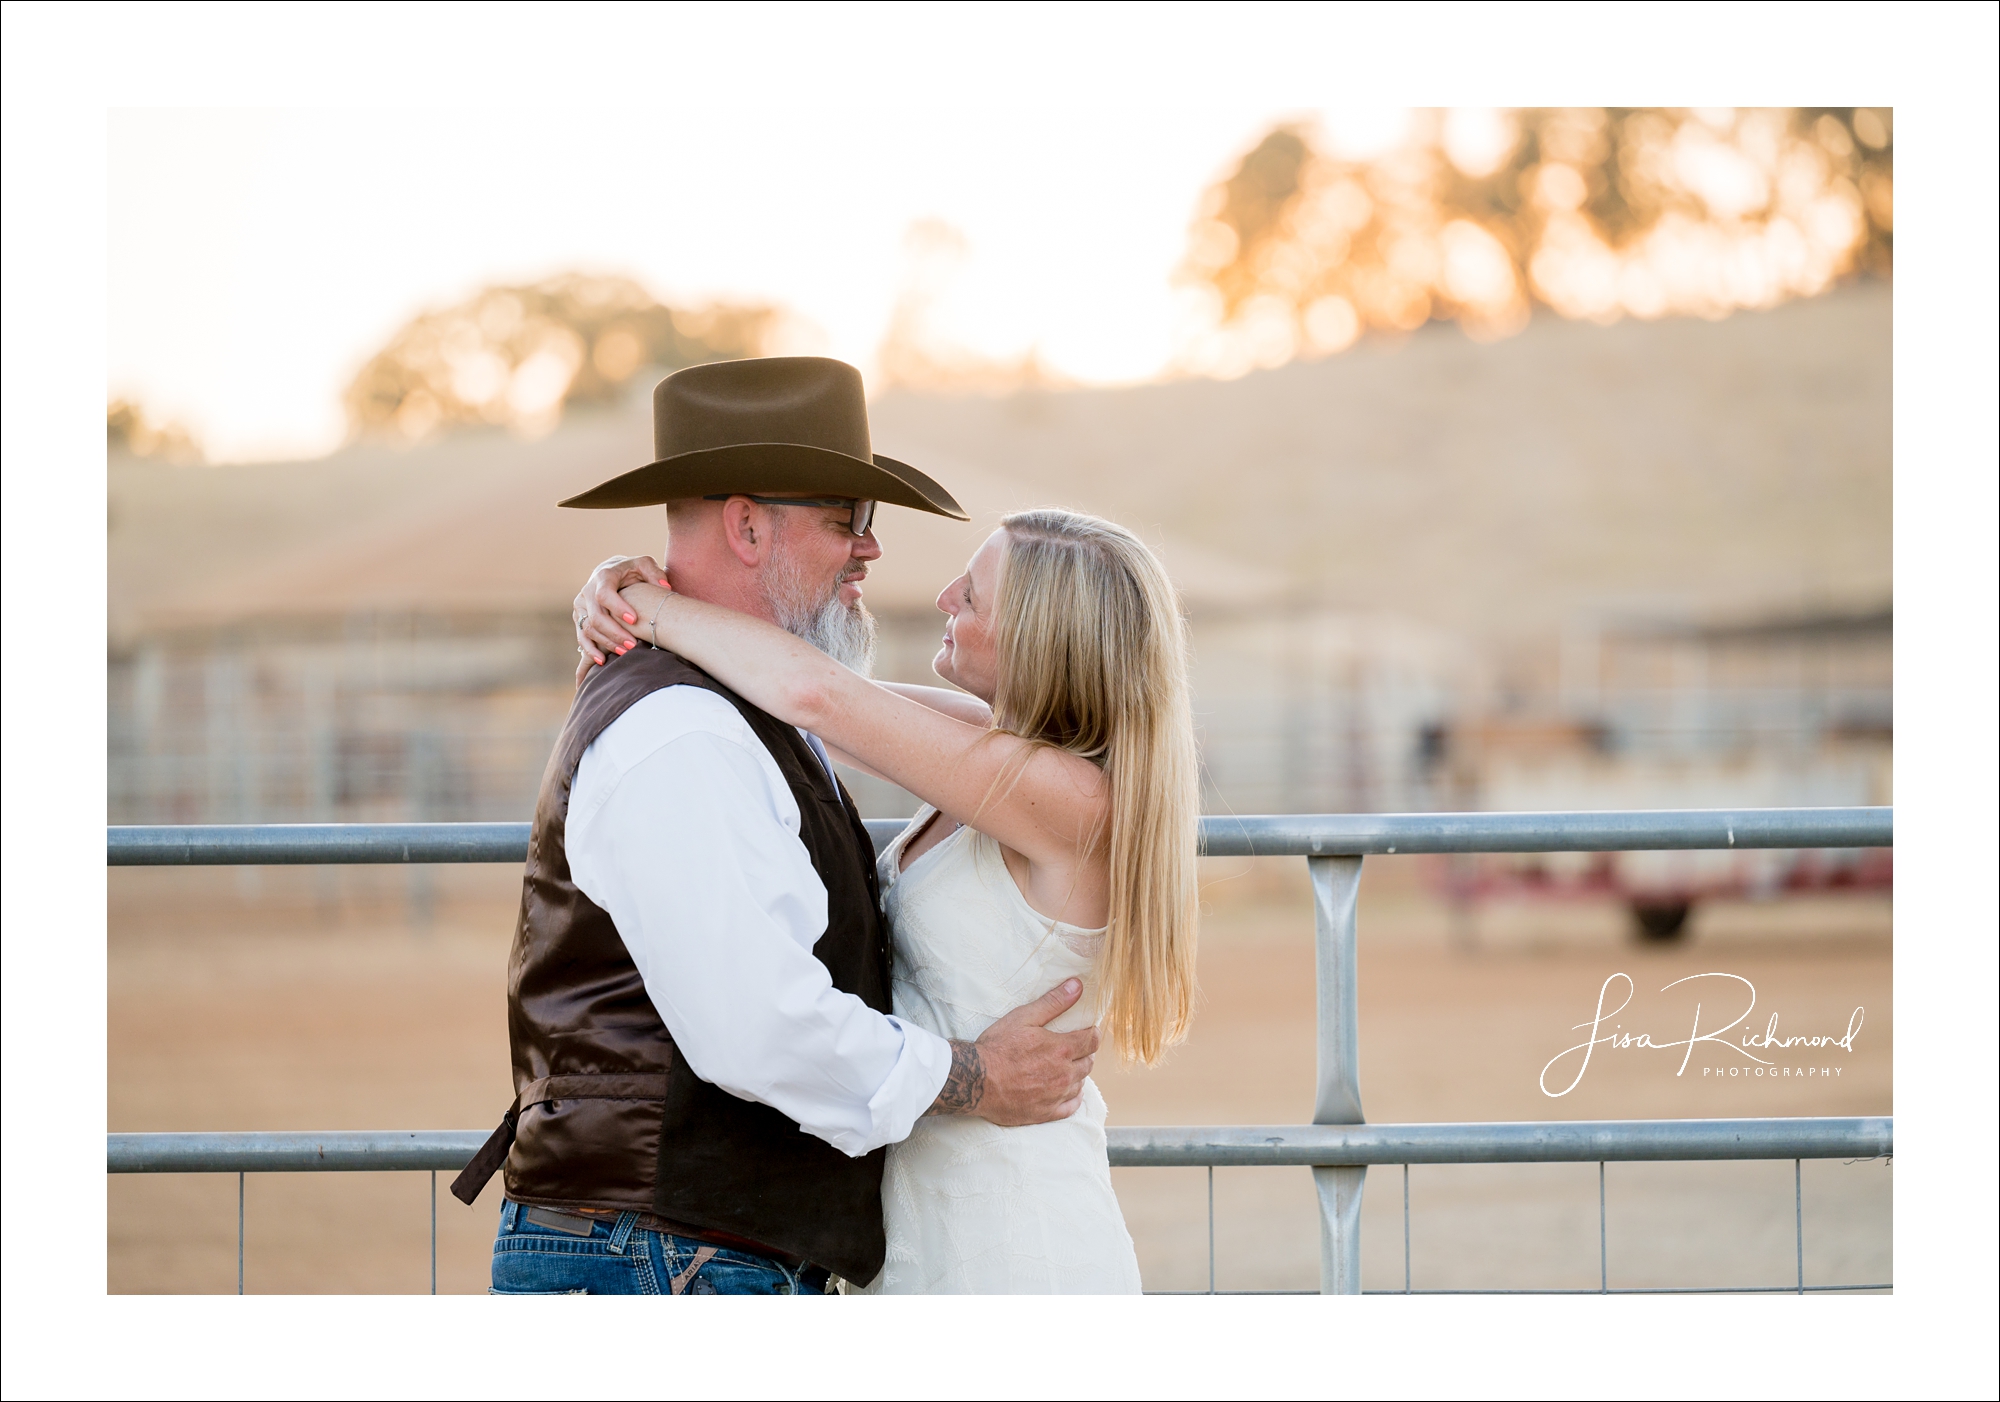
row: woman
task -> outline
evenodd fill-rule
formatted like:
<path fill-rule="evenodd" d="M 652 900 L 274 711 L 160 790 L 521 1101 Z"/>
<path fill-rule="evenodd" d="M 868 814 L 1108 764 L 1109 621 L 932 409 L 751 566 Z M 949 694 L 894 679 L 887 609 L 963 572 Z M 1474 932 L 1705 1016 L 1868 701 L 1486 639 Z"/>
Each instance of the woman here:
<path fill-rule="evenodd" d="M 1186 1033 L 1192 996 L 1196 919 L 1197 768 L 1186 682 L 1185 636 L 1173 589 L 1159 562 L 1138 538 L 1111 522 L 1062 510 L 1010 515 L 937 599 L 948 620 L 934 670 L 961 691 L 871 682 L 780 627 L 642 582 L 621 591 L 637 635 L 686 658 L 763 710 L 822 739 L 838 760 L 898 783 L 925 804 L 878 862 L 892 938 L 894 1012 L 948 1039 L 974 1040 L 1001 1014 L 1075 975 L 1085 993 L 1051 1028 L 1062 1032 L 1101 1021 L 1124 1057 L 1150 1064 Z M 1103 1098 L 1088 1080 L 1080 1108 L 1065 1121 L 1007 1129 L 967 1116 L 927 1118 L 889 1152 L 883 1191 L 888 1260 L 869 1293 L 1137 1292 L 1138 1266 L 1109 1179 Z M 596 604 L 579 637 L 595 647 L 627 634 Z"/>

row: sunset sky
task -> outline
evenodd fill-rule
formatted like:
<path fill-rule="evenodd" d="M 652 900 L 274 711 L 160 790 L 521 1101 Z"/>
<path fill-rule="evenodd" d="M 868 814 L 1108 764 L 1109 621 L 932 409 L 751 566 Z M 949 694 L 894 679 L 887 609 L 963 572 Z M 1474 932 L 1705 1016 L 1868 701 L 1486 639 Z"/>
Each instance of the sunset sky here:
<path fill-rule="evenodd" d="M 912 228 L 959 250 L 927 318 L 927 333 L 974 356 L 1016 363 L 1031 353 L 1059 378 L 1086 384 L 1137 382 L 1178 367 L 1235 374 L 1268 354 L 1219 370 L 1184 355 L 1208 302 L 1176 281 L 1204 195 L 1278 122 L 1299 123 L 1326 157 L 1362 160 L 1395 148 L 1412 126 L 1411 102 L 1456 108 L 1476 134 L 1478 105 L 1602 101 L 1609 72 L 1643 59 L 1676 76 L 1627 84 L 1684 103 L 1755 100 L 1773 86 L 1773 47 L 1813 66 L 1817 89 L 1849 91 L 1861 51 L 1824 35 L 1800 36 L 1784 8 L 1574 10 L 1564 7 L 1202 6 L 1136 8 L 966 5 L 947 7 L 514 7 L 479 16 L 445 7 L 125 12 L 107 136 L 107 393 L 186 426 L 219 462 L 319 455 L 342 441 L 341 389 L 410 317 L 495 283 L 525 283 L 568 270 L 630 275 L 673 306 L 719 299 L 773 303 L 791 315 L 794 335 L 774 349 L 835 354 L 870 372 L 901 292 L 910 284 Z"/>
<path fill-rule="evenodd" d="M 1201 194 L 1278 117 L 1316 118 L 1331 146 L 1361 156 L 1395 141 L 1408 118 L 1401 108 L 1320 109 L 1277 106 L 1248 75 L 1179 105 L 985 108 L 912 114 L 889 106 L 820 117 L 783 103 L 699 110 L 124 110 L 110 124 L 109 391 L 188 424 L 217 460 L 318 455 L 342 438 L 339 393 L 354 369 L 412 314 L 495 281 L 526 281 L 569 267 L 633 274 L 671 304 L 723 298 L 778 302 L 802 321 L 800 348 L 869 366 L 909 267 L 905 237 L 916 220 L 941 220 L 963 235 L 967 251 L 935 316 L 938 330 L 974 352 L 1015 359 L 1033 349 L 1055 370 L 1085 383 L 1132 381 L 1157 374 L 1172 354 L 1187 305 L 1170 282 Z"/>

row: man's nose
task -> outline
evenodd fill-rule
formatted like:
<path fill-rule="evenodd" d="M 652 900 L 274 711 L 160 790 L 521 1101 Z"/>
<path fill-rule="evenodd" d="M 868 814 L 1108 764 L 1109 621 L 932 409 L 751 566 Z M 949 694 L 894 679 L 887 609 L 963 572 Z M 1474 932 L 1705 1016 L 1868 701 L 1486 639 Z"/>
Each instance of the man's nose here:
<path fill-rule="evenodd" d="M 866 534 L 857 538 L 853 538 L 850 547 L 850 553 L 852 558 L 864 561 L 873 561 L 883 554 L 882 548 L 872 529 Z"/>

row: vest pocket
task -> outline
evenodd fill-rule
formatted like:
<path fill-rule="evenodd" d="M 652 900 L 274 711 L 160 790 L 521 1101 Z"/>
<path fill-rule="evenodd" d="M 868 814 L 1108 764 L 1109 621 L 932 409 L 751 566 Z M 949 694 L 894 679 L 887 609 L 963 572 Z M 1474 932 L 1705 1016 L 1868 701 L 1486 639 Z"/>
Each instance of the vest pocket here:
<path fill-rule="evenodd" d="M 667 1075 L 555 1075 L 532 1083 L 523 1094 L 516 1135 L 506 1166 L 510 1193 L 547 1200 L 635 1204 L 651 1202 L 661 1130 L 661 1109 L 669 1088 Z"/>

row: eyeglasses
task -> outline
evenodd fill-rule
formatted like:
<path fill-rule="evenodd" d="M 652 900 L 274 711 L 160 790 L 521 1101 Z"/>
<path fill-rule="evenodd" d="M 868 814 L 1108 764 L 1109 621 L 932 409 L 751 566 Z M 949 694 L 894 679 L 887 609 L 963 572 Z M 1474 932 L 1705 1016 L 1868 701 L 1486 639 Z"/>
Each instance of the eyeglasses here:
<path fill-rule="evenodd" d="M 825 508 L 845 506 L 851 508 L 847 529 L 854 537 L 865 537 L 871 528 L 877 501 L 864 499 L 830 498 L 778 497 L 743 493 L 708 494 L 704 499 L 712 501 L 727 501 L 733 496 L 742 496 L 759 504 L 781 506 L 805 506 Z"/>

